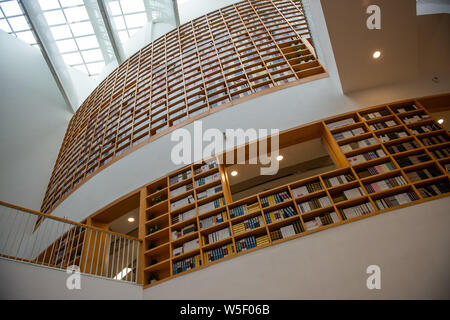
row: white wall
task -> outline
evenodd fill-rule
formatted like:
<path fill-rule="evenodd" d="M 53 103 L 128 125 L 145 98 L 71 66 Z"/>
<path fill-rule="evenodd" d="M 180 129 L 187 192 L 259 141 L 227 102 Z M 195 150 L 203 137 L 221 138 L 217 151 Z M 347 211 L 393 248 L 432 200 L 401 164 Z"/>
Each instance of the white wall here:
<path fill-rule="evenodd" d="M 179 15 L 180 19 L 180 24 L 183 24 L 210 12 L 227 6 L 234 3 L 241 1 L 242 0 L 178 0 Z"/>
<path fill-rule="evenodd" d="M 414 206 L 393 211 L 289 241 L 216 264 L 144 290 L 143 299 L 317 299 L 450 299 L 450 257 L 448 253 L 450 238 L 448 227 L 450 220 L 448 209 L 450 197 Z M 365 271 L 369 265 L 378 265 L 381 269 L 381 290 L 367 290 L 366 283 L 368 276 Z"/>
<path fill-rule="evenodd" d="M 55 82 L 39 50 L 5 33 L 0 30 L 0 50 L 3 54 L 0 63 L 0 200 L 20 205 L 29 208 L 39 210 L 50 176 L 54 164 L 69 121 L 72 115 L 69 108 L 65 103 Z"/>

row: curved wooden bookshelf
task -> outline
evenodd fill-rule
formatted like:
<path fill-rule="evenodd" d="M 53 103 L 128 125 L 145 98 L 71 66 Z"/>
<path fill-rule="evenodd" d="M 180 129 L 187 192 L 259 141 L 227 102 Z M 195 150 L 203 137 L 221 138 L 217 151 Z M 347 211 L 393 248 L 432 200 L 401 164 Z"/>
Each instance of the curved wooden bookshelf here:
<path fill-rule="evenodd" d="M 326 76 L 324 68 L 317 59 L 300 0 L 245 0 L 210 13 L 178 27 L 140 50 L 111 73 L 87 98 L 70 121 L 41 206 L 41 212 L 50 212 L 79 186 L 108 165 L 145 144 L 178 127 L 202 117 L 250 98 L 276 90 Z"/>

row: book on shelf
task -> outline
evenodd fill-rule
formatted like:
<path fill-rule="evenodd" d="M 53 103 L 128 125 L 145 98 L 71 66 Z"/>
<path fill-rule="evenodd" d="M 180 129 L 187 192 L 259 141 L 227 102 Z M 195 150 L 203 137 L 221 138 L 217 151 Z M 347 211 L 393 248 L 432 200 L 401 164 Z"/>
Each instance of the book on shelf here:
<path fill-rule="evenodd" d="M 384 121 L 375 123 L 369 125 L 370 129 L 374 131 L 383 129 L 391 127 L 397 126 L 397 123 L 393 120 L 386 120 L 388 121 Z"/>
<path fill-rule="evenodd" d="M 376 149 L 378 150 L 368 152 L 350 157 L 347 158 L 348 162 L 352 165 L 375 159 L 386 156 L 385 152 L 381 149 Z"/>
<path fill-rule="evenodd" d="M 175 275 L 201 266 L 201 260 L 200 255 L 195 255 L 195 256 L 188 258 L 184 259 L 180 261 L 173 262 L 173 275 Z"/>
<path fill-rule="evenodd" d="M 261 204 L 263 208 L 274 205 L 280 203 L 285 202 L 283 201 L 291 200 L 291 198 L 288 192 L 287 191 L 283 191 L 268 196 L 262 197 L 260 198 Z"/>
<path fill-rule="evenodd" d="M 440 159 L 450 157 L 450 147 L 447 147 L 445 148 L 436 149 L 432 150 L 428 150 L 438 159 Z"/>
<path fill-rule="evenodd" d="M 227 221 L 227 212 L 225 211 L 222 212 L 214 215 L 200 220 L 200 228 L 203 229 L 204 229 L 222 222 Z"/>
<path fill-rule="evenodd" d="M 367 113 L 362 115 L 365 120 L 369 120 L 378 118 L 390 115 L 390 113 L 388 110 L 384 109 L 378 111 Z"/>
<path fill-rule="evenodd" d="M 314 198 L 310 200 L 304 202 L 298 203 L 298 206 L 301 212 L 302 213 L 306 213 L 317 209 L 322 208 L 329 206 L 331 206 L 331 203 L 328 197 L 328 196 L 318 198 Z"/>
<path fill-rule="evenodd" d="M 200 179 L 195 180 L 196 187 L 197 187 L 210 183 L 214 181 L 216 181 L 220 179 L 220 173 L 218 172 L 216 173 L 215 173 L 206 177 L 198 178 Z"/>
<path fill-rule="evenodd" d="M 418 109 L 416 105 L 412 103 L 412 104 L 407 105 L 399 107 L 400 108 L 395 109 L 396 114 L 397 113 L 400 113 L 416 110 Z"/>
<path fill-rule="evenodd" d="M 442 194 L 449 193 L 450 191 L 450 183 L 449 181 L 445 181 L 443 182 L 439 182 L 425 186 L 418 188 L 419 193 L 421 194 L 423 198 L 426 198 L 439 195 Z"/>
<path fill-rule="evenodd" d="M 182 228 L 181 230 L 176 230 L 172 231 L 172 239 L 174 240 L 180 238 L 189 234 L 197 231 L 196 224 L 192 224 Z"/>
<path fill-rule="evenodd" d="M 266 219 L 266 222 L 269 224 L 273 222 L 282 220 L 293 216 L 297 214 L 295 210 L 292 206 L 288 206 L 274 211 L 269 212 L 264 214 Z"/>
<path fill-rule="evenodd" d="M 176 223 L 184 221 L 192 218 L 196 216 L 196 212 L 195 208 L 179 214 L 172 218 L 172 224 L 176 224 Z"/>
<path fill-rule="evenodd" d="M 220 192 L 222 192 L 222 187 L 221 185 L 219 186 L 215 186 L 217 187 L 210 188 L 202 192 L 197 193 L 197 199 L 200 200 L 211 196 Z"/>
<path fill-rule="evenodd" d="M 216 199 L 215 200 L 202 205 L 198 207 L 199 214 L 201 214 L 215 209 L 223 207 L 226 203 L 225 202 L 225 198 L 223 197 Z"/>
<path fill-rule="evenodd" d="M 376 139 L 373 137 L 370 138 L 353 142 L 340 146 L 342 152 L 346 153 L 356 149 L 365 147 L 377 144 L 378 143 Z"/>
<path fill-rule="evenodd" d="M 189 183 L 173 190 L 170 190 L 170 197 L 174 197 L 191 190 L 193 189 L 193 184 L 191 183 Z"/>
<path fill-rule="evenodd" d="M 175 210 L 184 206 L 195 202 L 194 196 L 192 195 L 190 195 L 185 198 L 178 200 L 170 204 L 171 210 Z"/>
<path fill-rule="evenodd" d="M 412 150 L 420 147 L 418 145 L 415 141 L 407 141 L 409 142 L 404 142 L 400 144 L 398 144 L 386 146 L 389 152 L 393 154 L 410 150 Z"/>
<path fill-rule="evenodd" d="M 391 171 L 396 170 L 396 168 L 392 162 L 388 162 L 386 163 L 369 167 L 362 170 L 357 173 L 360 178 L 364 178 L 379 174 L 380 174 Z"/>
<path fill-rule="evenodd" d="M 409 124 L 424 120 L 430 119 L 430 116 L 427 114 L 421 114 L 419 115 L 407 116 L 403 118 L 402 119 L 405 124 Z"/>
<path fill-rule="evenodd" d="M 214 243 L 222 240 L 231 236 L 231 232 L 229 227 L 227 227 L 225 228 L 211 233 L 206 236 L 202 235 L 202 245 L 206 245 Z"/>
<path fill-rule="evenodd" d="M 357 187 L 357 188 L 348 189 L 343 191 L 342 193 L 332 196 L 334 202 L 336 203 L 364 196 L 364 192 L 361 187 Z"/>
<path fill-rule="evenodd" d="M 409 136 L 408 135 L 405 131 L 400 131 L 396 132 L 391 132 L 380 135 L 378 137 L 382 143 L 387 142 L 396 139 L 397 139 Z"/>
<path fill-rule="evenodd" d="M 385 209 L 390 208 L 404 204 L 417 200 L 419 200 L 419 198 L 415 193 L 415 192 L 410 191 L 412 192 L 402 193 L 398 194 L 379 199 L 375 200 L 374 201 L 376 206 L 381 210 Z"/>
<path fill-rule="evenodd" d="M 214 168 L 218 167 L 218 163 L 217 163 L 216 159 L 214 159 L 209 161 L 208 161 L 200 167 L 195 169 L 195 174 L 199 174 L 203 172 L 205 172 Z"/>
<path fill-rule="evenodd" d="M 313 230 L 323 226 L 333 224 L 339 222 L 340 220 L 337 214 L 333 210 L 333 212 L 326 213 L 316 217 L 311 220 L 305 222 L 305 226 L 306 230 Z"/>
<path fill-rule="evenodd" d="M 327 124 L 328 129 L 332 130 L 340 127 L 352 124 L 356 123 L 354 122 L 356 121 L 352 118 L 350 118 L 341 120 L 331 123 Z"/>
<path fill-rule="evenodd" d="M 442 175 L 441 171 L 435 167 L 430 167 L 422 169 L 421 169 L 405 173 L 412 182 L 415 182 Z"/>
<path fill-rule="evenodd" d="M 416 135 L 426 133 L 442 129 L 440 127 L 433 123 L 433 124 L 418 126 L 409 129 Z"/>
<path fill-rule="evenodd" d="M 424 162 L 430 161 L 432 159 L 426 154 L 421 154 L 419 155 L 414 155 L 406 157 L 396 159 L 396 161 L 400 167 L 404 167 L 413 165 L 418 164 Z"/>
<path fill-rule="evenodd" d="M 320 181 L 316 181 L 314 182 L 308 183 L 302 186 L 292 189 L 292 193 L 295 199 L 296 198 L 309 194 L 310 193 L 311 193 L 322 190 L 322 187 Z"/>
<path fill-rule="evenodd" d="M 407 183 L 403 176 L 397 176 L 395 177 L 383 180 L 368 184 L 364 185 L 369 193 L 373 193 L 378 192 L 392 188 L 400 186 L 406 185 Z"/>
<path fill-rule="evenodd" d="M 371 213 L 375 211 L 371 203 L 367 202 L 362 204 L 346 208 L 339 208 L 339 211 L 345 220 L 365 215 Z"/>
<path fill-rule="evenodd" d="M 236 250 L 238 253 L 247 250 L 251 249 L 256 247 L 265 245 L 269 243 L 269 239 L 267 235 L 266 235 L 258 237 L 252 236 L 251 236 L 238 240 L 236 240 Z"/>
<path fill-rule="evenodd" d="M 189 170 L 172 177 L 170 177 L 170 184 L 172 185 L 184 180 L 188 179 L 188 178 L 192 177 L 192 173 L 191 170 Z"/>
<path fill-rule="evenodd" d="M 343 175 L 334 176 L 336 177 L 324 178 L 323 180 L 327 188 L 329 188 L 341 185 L 355 180 L 355 179 L 352 174 L 341 174 Z"/>
<path fill-rule="evenodd" d="M 260 203 L 256 202 L 248 206 L 247 204 L 242 205 L 232 208 L 230 208 L 230 217 L 233 218 L 244 215 L 250 213 L 256 212 L 260 210 L 259 204 Z"/>
<path fill-rule="evenodd" d="M 243 232 L 264 226 L 264 220 L 262 216 L 258 214 L 258 216 L 251 218 L 239 223 L 232 226 L 233 232 L 234 234 L 238 234 Z"/>
<path fill-rule="evenodd" d="M 427 146 L 432 145 L 444 143 L 450 141 L 449 137 L 446 135 L 447 136 L 441 135 L 434 135 L 432 136 L 421 138 L 422 143 Z"/>
<path fill-rule="evenodd" d="M 234 250 L 233 245 L 232 243 L 225 245 L 215 249 L 209 250 L 203 253 L 204 259 L 207 263 L 219 260 L 228 256 L 234 254 Z"/>
<path fill-rule="evenodd" d="M 173 256 L 177 256 L 182 254 L 199 248 L 200 247 L 200 243 L 198 238 L 191 240 L 186 242 L 181 246 L 173 249 Z"/>
<path fill-rule="evenodd" d="M 295 221 L 293 223 L 280 228 L 281 229 L 274 230 L 270 232 L 270 236 L 272 241 L 280 240 L 281 239 L 290 237 L 300 233 L 304 232 L 304 229 L 300 221 Z"/>
<path fill-rule="evenodd" d="M 357 136 L 365 133 L 364 129 L 362 128 L 357 128 L 350 130 L 333 134 L 334 139 L 338 141 L 341 140 L 353 137 L 353 136 Z"/>

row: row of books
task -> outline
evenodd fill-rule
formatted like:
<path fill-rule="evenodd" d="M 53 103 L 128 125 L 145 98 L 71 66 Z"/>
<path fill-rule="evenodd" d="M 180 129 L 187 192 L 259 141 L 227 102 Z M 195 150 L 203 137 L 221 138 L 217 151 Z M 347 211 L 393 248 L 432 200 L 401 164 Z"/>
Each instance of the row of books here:
<path fill-rule="evenodd" d="M 263 208 L 277 204 L 291 199 L 287 191 L 283 191 L 275 194 L 263 197 L 260 198 L 261 204 Z"/>
<path fill-rule="evenodd" d="M 192 173 L 191 170 L 189 170 L 179 174 L 172 177 L 170 177 L 169 182 L 170 180 L 170 185 L 172 185 L 184 180 L 188 179 L 188 178 L 192 177 Z"/>
<path fill-rule="evenodd" d="M 379 181 L 369 184 L 364 185 L 369 193 L 373 193 L 381 191 L 400 186 L 408 184 L 407 183 L 403 176 L 398 176 L 396 177 L 395 177 Z"/>
<path fill-rule="evenodd" d="M 409 136 L 407 135 L 409 134 L 404 131 L 398 131 L 396 132 L 391 132 L 384 134 L 378 136 L 381 142 L 387 142 L 392 140 L 401 138 Z"/>
<path fill-rule="evenodd" d="M 375 175 L 380 174 L 391 171 L 396 170 L 396 169 L 395 165 L 391 162 L 387 162 L 387 163 L 382 164 L 369 167 L 362 170 L 357 173 L 360 178 L 364 178 Z"/>
<path fill-rule="evenodd" d="M 383 129 L 395 126 L 398 124 L 393 120 L 386 120 L 388 121 L 374 123 L 369 125 L 370 129 L 374 131 Z"/>
<path fill-rule="evenodd" d="M 352 118 L 350 118 L 341 120 L 331 123 L 327 124 L 328 129 L 332 130 L 340 127 L 352 124 L 356 123 L 354 122 L 356 121 Z"/>
<path fill-rule="evenodd" d="M 310 211 L 329 206 L 331 206 L 331 204 L 330 199 L 326 196 L 319 198 L 314 198 L 308 201 L 304 202 L 298 203 L 298 206 L 301 212 L 302 213 L 306 213 Z"/>
<path fill-rule="evenodd" d="M 415 193 L 411 191 L 412 192 L 402 193 L 375 200 L 374 199 L 375 204 L 380 210 L 390 208 L 417 200 L 419 200 L 419 198 Z"/>
<path fill-rule="evenodd" d="M 227 212 L 225 211 L 222 212 L 214 215 L 200 220 L 200 228 L 203 229 L 207 228 L 214 225 L 227 221 Z"/>
<path fill-rule="evenodd" d="M 304 229 L 300 221 L 295 221 L 293 223 L 276 230 L 271 231 L 270 234 L 271 240 L 274 241 L 293 236 L 300 233 L 304 232 Z"/>
<path fill-rule="evenodd" d="M 210 161 L 209 161 L 204 164 L 200 167 L 196 168 L 194 172 L 195 174 L 199 174 L 215 168 L 218 167 L 218 164 L 216 160 L 215 159 Z"/>
<path fill-rule="evenodd" d="M 402 121 L 406 124 L 414 123 L 420 121 L 429 119 L 431 117 L 427 114 L 421 114 L 419 115 L 408 116 L 403 118 L 402 117 Z"/>
<path fill-rule="evenodd" d="M 362 204 L 351 207 L 345 208 L 339 208 L 339 211 L 345 220 L 354 218 L 360 216 L 361 216 L 374 212 L 374 209 L 371 203 L 367 202 Z"/>
<path fill-rule="evenodd" d="M 443 143 L 450 141 L 449 137 L 446 135 L 432 135 L 434 136 L 425 137 L 421 139 L 422 143 L 425 145 L 433 145 Z"/>
<path fill-rule="evenodd" d="M 181 194 L 191 190 L 193 189 L 193 184 L 191 183 L 189 183 L 173 190 L 170 190 L 170 197 L 175 197 Z"/>
<path fill-rule="evenodd" d="M 399 107 L 395 109 L 394 108 L 395 113 L 401 113 L 416 110 L 418 109 L 417 106 L 413 103 Z"/>
<path fill-rule="evenodd" d="M 413 182 L 415 182 L 442 175 L 441 171 L 435 167 L 429 167 L 409 172 L 406 173 L 409 179 Z"/>
<path fill-rule="evenodd" d="M 264 226 L 264 221 L 262 216 L 258 215 L 257 217 L 254 217 L 232 226 L 233 232 L 234 234 L 238 234 L 243 232 Z"/>
<path fill-rule="evenodd" d="M 386 109 L 382 109 L 382 110 L 374 112 L 368 113 L 362 115 L 365 120 L 369 120 L 381 117 L 390 115 L 391 113 Z"/>
<path fill-rule="evenodd" d="M 360 135 L 365 133 L 364 129 L 362 128 L 356 128 L 354 129 L 337 133 L 333 134 L 333 136 L 336 141 L 342 140 L 347 138 L 351 138 L 351 137 Z"/>
<path fill-rule="evenodd" d="M 250 205 L 245 204 L 230 209 L 230 217 L 233 218 L 244 215 L 248 213 L 252 213 L 260 210 L 259 203 L 257 202 L 254 203 Z"/>
<path fill-rule="evenodd" d="M 218 172 L 216 173 L 215 173 L 206 177 L 198 178 L 200 179 L 195 180 L 196 187 L 197 187 L 210 183 L 214 181 L 216 181 L 220 179 L 220 173 Z"/>
<path fill-rule="evenodd" d="M 190 195 L 186 197 L 181 199 L 174 202 L 171 202 L 170 206 L 171 210 L 175 210 L 184 206 L 195 202 L 195 199 L 193 195 Z"/>
<path fill-rule="evenodd" d="M 222 192 L 222 187 L 220 184 L 219 186 L 213 187 L 206 190 L 202 192 L 197 193 L 197 200 L 200 200 L 211 196 L 220 192 Z"/>
<path fill-rule="evenodd" d="M 204 213 L 208 211 L 223 207 L 226 203 L 224 197 L 222 197 L 207 203 L 198 207 L 199 213 L 200 214 Z"/>
<path fill-rule="evenodd" d="M 414 141 L 410 141 L 406 142 L 402 142 L 404 143 L 394 145 L 386 146 L 389 152 L 393 154 L 406 151 L 415 149 L 419 147 L 417 143 Z"/>
<path fill-rule="evenodd" d="M 337 214 L 333 210 L 333 212 L 326 213 L 316 217 L 311 220 L 305 222 L 305 226 L 306 230 L 313 230 L 323 226 L 339 222 L 340 220 Z"/>
<path fill-rule="evenodd" d="M 267 223 L 269 224 L 276 221 L 282 220 L 288 218 L 297 214 L 295 210 L 292 206 L 287 206 L 289 207 L 281 208 L 281 209 L 269 212 L 264 214 Z"/>
<path fill-rule="evenodd" d="M 340 146 L 342 152 L 346 153 L 356 149 L 365 147 L 377 144 L 378 143 L 376 139 L 373 137 L 370 138 L 353 142 Z"/>
<path fill-rule="evenodd" d="M 225 228 L 214 232 L 213 232 L 204 237 L 202 234 L 202 244 L 205 245 L 217 242 L 218 241 L 222 240 L 231 236 L 230 228 L 228 227 Z"/>
<path fill-rule="evenodd" d="M 267 235 L 262 236 L 258 237 L 252 236 L 248 237 L 238 240 L 236 240 L 236 252 L 240 252 L 251 249 L 256 247 L 265 245 L 269 243 L 269 240 Z"/>
<path fill-rule="evenodd" d="M 175 275 L 195 268 L 201 266 L 201 262 L 200 255 L 196 255 L 194 256 L 180 261 L 174 262 L 173 263 L 173 275 Z"/>
<path fill-rule="evenodd" d="M 418 155 L 414 155 L 407 157 L 396 159 L 396 161 L 400 167 L 404 167 L 413 165 L 418 164 L 424 162 L 430 161 L 432 159 L 426 154 L 420 154 Z"/>
<path fill-rule="evenodd" d="M 172 231 L 172 239 L 174 240 L 180 238 L 189 234 L 193 232 L 197 231 L 197 229 L 196 224 L 192 224 L 187 226 L 186 226 L 180 230 L 176 230 Z"/>
<path fill-rule="evenodd" d="M 429 150 L 436 158 L 440 159 L 448 157 L 450 157 L 450 147 L 448 147 L 444 148 L 431 150 Z"/>
<path fill-rule="evenodd" d="M 307 194 L 322 190 L 323 189 L 321 184 L 319 180 L 312 182 L 294 189 L 292 189 L 292 191 L 294 198 L 297 198 Z"/>
<path fill-rule="evenodd" d="M 233 243 L 232 245 L 231 243 L 215 249 L 209 250 L 203 253 L 205 262 L 211 262 L 219 260 L 233 254 L 234 252 Z"/>
<path fill-rule="evenodd" d="M 351 174 L 343 174 L 338 176 L 337 176 L 326 179 L 323 179 L 324 182 L 327 188 L 329 188 L 341 185 L 355 180 L 354 176 Z"/>
<path fill-rule="evenodd" d="M 386 156 L 385 152 L 381 149 L 376 149 L 378 150 L 371 151 L 361 154 L 346 158 L 351 165 L 354 165 L 363 162 L 368 161 L 382 157 Z"/>
<path fill-rule="evenodd" d="M 446 182 L 440 182 L 422 187 L 418 188 L 419 193 L 425 198 L 431 197 L 450 192 L 450 185 L 449 181 L 444 181 Z"/>
<path fill-rule="evenodd" d="M 177 256 L 182 254 L 199 248 L 200 246 L 199 239 L 197 238 L 186 242 L 181 246 L 173 249 L 173 256 Z"/>
<path fill-rule="evenodd" d="M 181 213 L 177 215 L 172 218 L 172 224 L 176 224 L 176 223 L 184 221 L 192 218 L 196 216 L 196 213 L 195 208 L 188 211 Z"/>
<path fill-rule="evenodd" d="M 336 203 L 360 197 L 365 195 L 364 192 L 361 187 L 356 187 L 358 188 L 354 188 L 345 190 L 340 194 L 333 196 L 333 201 Z"/>
<path fill-rule="evenodd" d="M 440 127 L 433 123 L 433 124 L 418 126 L 410 129 L 415 135 L 419 134 L 426 133 L 442 129 Z"/>

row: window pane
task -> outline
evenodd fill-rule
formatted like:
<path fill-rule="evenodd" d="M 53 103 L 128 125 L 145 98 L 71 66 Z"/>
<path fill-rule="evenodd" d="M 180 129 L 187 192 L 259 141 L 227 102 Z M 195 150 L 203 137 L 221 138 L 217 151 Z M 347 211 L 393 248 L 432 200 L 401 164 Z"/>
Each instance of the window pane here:
<path fill-rule="evenodd" d="M 6 19 L 1 19 L 0 22 L 0 30 L 2 30 L 9 33 L 12 32 L 12 31 L 7 22 Z"/>
<path fill-rule="evenodd" d="M 74 33 L 74 36 L 82 36 L 92 34 L 94 34 L 94 30 L 90 21 L 85 21 L 87 22 L 83 22 L 75 23 L 71 24 L 71 28 L 73 33 Z"/>
<path fill-rule="evenodd" d="M 17 32 L 18 31 L 28 30 L 30 29 L 26 20 L 24 16 L 18 16 L 20 17 L 9 18 L 8 20 L 13 30 L 13 31 Z"/>
<path fill-rule="evenodd" d="M 125 22 L 123 16 L 120 16 L 112 18 L 114 19 L 114 23 L 117 30 L 121 30 L 126 29 Z"/>
<path fill-rule="evenodd" d="M 63 53 L 74 51 L 77 51 L 78 49 L 74 40 L 72 39 L 67 39 L 69 40 L 65 40 L 57 41 L 56 43 L 60 52 Z"/>
<path fill-rule="evenodd" d="M 16 0 L 13 1 L 9 1 L 7 2 L 1 3 L 1 7 L 3 11 L 6 16 L 12 16 L 19 15 L 23 14 L 21 9 Z"/>
<path fill-rule="evenodd" d="M 89 17 L 86 10 L 84 6 L 79 6 L 81 7 L 75 7 L 67 9 L 64 9 L 64 12 L 69 22 L 75 22 L 80 21 L 87 20 L 90 18 Z"/>
<path fill-rule="evenodd" d="M 100 73 L 103 69 L 105 65 L 105 63 L 103 62 L 99 62 L 95 63 L 87 64 L 86 65 L 90 74 L 93 75 Z"/>
<path fill-rule="evenodd" d="M 140 27 L 144 26 L 147 22 L 147 17 L 146 13 L 140 13 L 138 14 L 126 15 L 125 17 L 126 23 L 128 28 L 133 28 Z"/>
<path fill-rule="evenodd" d="M 66 7 L 74 6 L 77 5 L 81 5 L 83 4 L 83 0 L 60 0 L 61 6 Z"/>
<path fill-rule="evenodd" d="M 71 53 L 62 55 L 65 62 L 69 65 L 79 64 L 83 63 L 83 61 L 79 52 L 73 52 L 75 53 Z"/>
<path fill-rule="evenodd" d="M 124 14 L 131 13 L 140 12 L 145 11 L 145 7 L 142 0 L 120 0 L 120 4 L 123 12 Z"/>
<path fill-rule="evenodd" d="M 98 40 L 97 42 L 96 36 L 88 36 L 86 37 L 76 38 L 77 43 L 80 49 L 81 50 L 90 49 L 99 47 Z"/>
<path fill-rule="evenodd" d="M 118 34 L 121 41 L 123 43 L 127 41 L 129 38 L 128 33 L 125 29 L 125 31 L 119 31 Z"/>
<path fill-rule="evenodd" d="M 109 4 L 110 9 L 111 13 L 113 16 L 117 15 L 121 15 L 122 13 L 121 8 L 120 10 L 119 2 L 117 1 L 110 1 Z"/>
<path fill-rule="evenodd" d="M 44 12 L 44 15 L 47 21 L 47 22 L 50 26 L 53 25 L 61 24 L 66 23 L 62 10 L 58 10 L 54 11 Z"/>
<path fill-rule="evenodd" d="M 58 1 L 59 0 L 39 0 L 39 4 L 40 6 L 43 11 L 53 9 L 59 9 L 60 7 Z"/>
<path fill-rule="evenodd" d="M 51 27 L 50 29 L 52 33 L 55 40 L 57 40 L 67 38 L 71 38 L 72 36 L 72 35 L 68 26 L 66 25 L 61 25 L 63 26 L 59 26 Z"/>
<path fill-rule="evenodd" d="M 85 65 L 83 63 L 82 65 L 78 65 L 71 67 L 86 74 L 88 74 L 88 72 Z"/>
<path fill-rule="evenodd" d="M 103 56 L 101 50 L 99 49 L 93 49 L 95 50 L 82 51 L 82 55 L 85 62 L 91 62 L 103 60 Z"/>
<path fill-rule="evenodd" d="M 17 37 L 22 40 L 30 44 L 36 43 L 35 37 L 34 36 L 32 32 L 33 31 L 24 31 L 26 32 L 22 32 L 16 33 Z"/>

